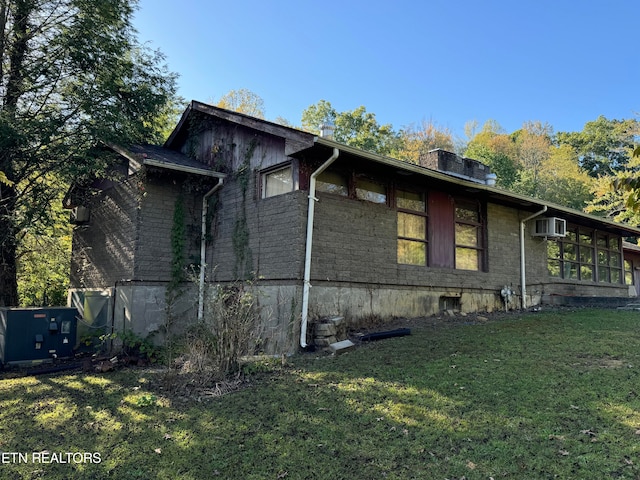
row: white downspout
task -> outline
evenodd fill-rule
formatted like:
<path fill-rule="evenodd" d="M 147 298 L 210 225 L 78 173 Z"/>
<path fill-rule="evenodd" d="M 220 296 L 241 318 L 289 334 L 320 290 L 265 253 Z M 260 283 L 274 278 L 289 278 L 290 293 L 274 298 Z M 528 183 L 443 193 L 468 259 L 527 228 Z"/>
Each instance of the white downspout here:
<path fill-rule="evenodd" d="M 218 183 L 203 196 L 202 205 L 201 232 L 200 259 L 200 263 L 198 293 L 198 321 L 202 321 L 204 314 L 204 291 L 205 281 L 206 259 L 206 226 L 208 210 L 208 198 L 212 195 L 223 185 L 223 178 L 218 178 Z"/>
<path fill-rule="evenodd" d="M 540 215 L 544 214 L 547 210 L 547 206 L 545 205 L 542 210 L 520 221 L 520 246 L 521 250 L 520 254 L 521 264 L 521 300 L 522 310 L 526 309 L 526 287 L 525 252 L 524 240 L 525 238 L 525 223 L 530 220 Z"/>
<path fill-rule="evenodd" d="M 340 153 L 338 149 L 334 147 L 332 156 L 326 161 L 316 170 L 310 176 L 307 224 L 306 237 L 305 260 L 303 286 L 302 317 L 301 321 L 300 344 L 301 348 L 306 348 L 307 344 L 306 340 L 308 320 L 309 306 L 310 279 L 311 265 L 312 242 L 314 219 L 315 203 L 318 199 L 315 197 L 317 176 L 319 175 L 337 159 Z"/>

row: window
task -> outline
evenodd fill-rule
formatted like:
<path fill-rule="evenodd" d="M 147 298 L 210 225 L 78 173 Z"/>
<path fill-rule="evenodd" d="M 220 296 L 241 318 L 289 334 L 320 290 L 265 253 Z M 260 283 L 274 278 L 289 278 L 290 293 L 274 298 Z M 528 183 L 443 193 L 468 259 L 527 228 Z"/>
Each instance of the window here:
<path fill-rule="evenodd" d="M 480 213 L 477 203 L 465 200 L 455 200 L 455 269 L 481 271 L 482 245 L 482 224 L 480 220 Z"/>
<path fill-rule="evenodd" d="M 293 175 L 293 170 L 291 165 L 274 170 L 269 171 L 263 174 L 262 181 L 262 197 L 265 198 L 271 197 L 287 193 L 292 192 L 294 188 Z"/>
<path fill-rule="evenodd" d="M 575 227 L 568 227 L 565 237 L 547 241 L 548 273 L 554 277 L 582 281 L 596 281 L 610 283 L 622 283 L 622 265 L 618 238 L 599 233 L 596 235 L 594 231 Z"/>
<path fill-rule="evenodd" d="M 598 262 L 598 281 L 608 283 L 622 283 L 622 261 L 620 251 L 620 243 L 619 238 L 610 236 L 603 234 L 598 234 L 596 242 Z"/>
<path fill-rule="evenodd" d="M 594 279 L 594 259 L 593 232 L 588 230 L 573 228 L 567 229 L 565 238 L 547 242 L 548 266 L 548 271 L 551 276 L 562 278 L 578 280 L 591 281 Z"/>
<path fill-rule="evenodd" d="M 423 193 L 397 190 L 396 197 L 398 232 L 397 261 L 401 264 L 427 266 L 427 222 L 425 197 Z"/>
<path fill-rule="evenodd" d="M 348 180 L 346 176 L 336 172 L 325 171 L 318 176 L 316 186 L 316 191 L 324 192 L 344 196 L 348 196 L 349 191 Z"/>
<path fill-rule="evenodd" d="M 387 200 L 387 194 L 385 185 L 363 178 L 359 178 L 356 183 L 356 198 L 358 199 L 376 203 L 385 204 Z"/>
<path fill-rule="evenodd" d="M 629 260 L 624 260 L 625 280 L 625 284 L 628 285 L 633 285 L 633 265 L 631 261 Z"/>

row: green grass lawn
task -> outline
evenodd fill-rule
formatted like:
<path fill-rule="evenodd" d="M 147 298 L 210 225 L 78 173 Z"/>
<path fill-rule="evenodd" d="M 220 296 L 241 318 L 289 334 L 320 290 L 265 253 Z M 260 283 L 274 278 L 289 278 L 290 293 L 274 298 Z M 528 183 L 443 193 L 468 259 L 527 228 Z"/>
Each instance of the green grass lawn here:
<path fill-rule="evenodd" d="M 163 373 L 136 369 L 97 374 L 78 373 L 0 380 L 0 452 L 0 479 L 112 478 L 117 479 L 433 479 L 571 479 L 640 478 L 640 313 L 603 310 L 579 310 L 509 316 L 484 323 L 438 327 L 414 326 L 412 335 L 367 344 L 336 358 L 309 354 L 289 359 L 287 365 L 255 376 L 248 388 L 217 398 L 186 398 L 165 394 L 161 388 Z M 90 454 L 87 458 L 67 454 Z"/>

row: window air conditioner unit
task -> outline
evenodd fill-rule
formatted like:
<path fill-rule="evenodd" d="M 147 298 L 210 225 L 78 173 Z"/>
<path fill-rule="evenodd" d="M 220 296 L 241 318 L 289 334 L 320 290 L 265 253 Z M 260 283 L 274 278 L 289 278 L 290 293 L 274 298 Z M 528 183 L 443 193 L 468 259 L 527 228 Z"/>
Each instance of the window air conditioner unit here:
<path fill-rule="evenodd" d="M 77 206 L 72 209 L 70 215 L 70 224 L 80 225 L 89 223 L 90 217 L 90 209 L 86 207 L 81 206 Z"/>
<path fill-rule="evenodd" d="M 549 217 L 547 218 L 541 218 L 534 220 L 534 231 L 532 232 L 532 236 L 545 237 L 562 237 L 566 236 L 566 220 L 555 217 Z"/>

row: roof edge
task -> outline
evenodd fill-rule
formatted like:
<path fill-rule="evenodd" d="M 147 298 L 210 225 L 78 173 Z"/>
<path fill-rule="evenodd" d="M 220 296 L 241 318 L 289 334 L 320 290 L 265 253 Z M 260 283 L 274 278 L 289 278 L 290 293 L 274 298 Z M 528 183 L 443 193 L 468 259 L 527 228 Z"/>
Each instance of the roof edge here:
<path fill-rule="evenodd" d="M 462 186 L 479 191 L 485 192 L 496 199 L 503 198 L 520 204 L 525 208 L 532 211 L 545 207 L 556 212 L 582 218 L 588 221 L 601 223 L 609 227 L 627 232 L 631 236 L 640 237 L 640 228 L 620 223 L 550 202 L 519 194 L 488 185 L 467 180 L 425 167 L 366 151 L 330 140 L 316 135 L 314 143 L 333 148 L 337 148 L 342 151 L 405 171 L 432 178 L 456 185 Z"/>
<path fill-rule="evenodd" d="M 231 122 L 235 124 L 240 125 L 283 138 L 292 142 L 300 145 L 300 149 L 308 148 L 314 144 L 314 134 L 300 130 L 296 128 L 283 125 L 263 119 L 258 118 L 242 113 L 218 107 L 194 100 L 193 99 L 183 113 L 180 120 L 164 144 L 164 148 L 171 148 L 177 138 L 181 133 L 191 113 L 195 111 Z"/>

